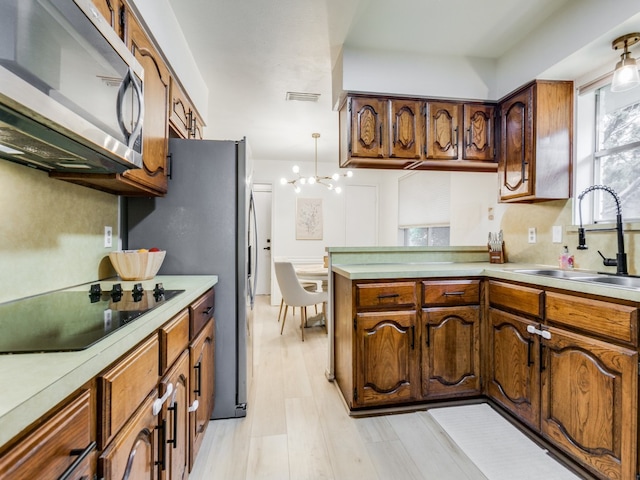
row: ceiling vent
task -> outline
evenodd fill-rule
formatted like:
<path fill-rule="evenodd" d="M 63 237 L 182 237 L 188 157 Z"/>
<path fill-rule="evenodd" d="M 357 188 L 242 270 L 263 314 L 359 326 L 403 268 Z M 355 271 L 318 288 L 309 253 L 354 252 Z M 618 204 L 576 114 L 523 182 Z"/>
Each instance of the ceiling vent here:
<path fill-rule="evenodd" d="M 286 92 L 286 101 L 300 101 L 313 102 L 317 102 L 321 94 L 316 93 L 294 92 Z"/>

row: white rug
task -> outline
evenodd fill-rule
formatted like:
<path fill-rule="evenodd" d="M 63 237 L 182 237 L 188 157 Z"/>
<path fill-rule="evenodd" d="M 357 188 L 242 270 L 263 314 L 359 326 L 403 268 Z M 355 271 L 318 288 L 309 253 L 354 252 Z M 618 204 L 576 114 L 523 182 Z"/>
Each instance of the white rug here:
<path fill-rule="evenodd" d="M 581 479 L 552 458 L 541 448 L 495 411 L 487 404 L 472 405 L 429 409 L 428 412 L 463 451 L 490 480 L 578 480 Z"/>

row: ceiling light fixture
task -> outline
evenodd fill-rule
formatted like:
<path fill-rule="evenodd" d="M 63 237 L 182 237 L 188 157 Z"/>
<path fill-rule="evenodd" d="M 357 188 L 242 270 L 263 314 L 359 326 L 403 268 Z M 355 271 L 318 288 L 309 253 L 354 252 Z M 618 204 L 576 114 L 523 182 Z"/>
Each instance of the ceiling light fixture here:
<path fill-rule="evenodd" d="M 612 42 L 612 48 L 615 50 L 623 49 L 621 56 L 621 60 L 617 63 L 614 72 L 611 87 L 611 92 L 622 92 L 633 88 L 640 84 L 640 77 L 635 59 L 631 57 L 627 48 L 633 45 L 640 41 L 640 33 L 636 32 L 619 37 Z"/>
<path fill-rule="evenodd" d="M 341 187 L 335 185 L 329 181 L 337 182 L 342 177 L 351 177 L 354 175 L 350 170 L 343 174 L 334 173 L 332 176 L 319 176 L 317 170 L 317 164 L 318 160 L 317 153 L 317 142 L 320 135 L 319 133 L 311 133 L 315 141 L 315 171 L 313 176 L 305 177 L 300 174 L 300 168 L 295 164 L 292 169 L 293 173 L 298 177 L 290 181 L 283 177 L 280 182 L 283 185 L 291 184 L 294 188 L 295 192 L 298 193 L 301 191 L 301 185 L 310 184 L 308 185 L 318 184 L 322 185 L 328 189 L 340 194 L 341 190 Z"/>

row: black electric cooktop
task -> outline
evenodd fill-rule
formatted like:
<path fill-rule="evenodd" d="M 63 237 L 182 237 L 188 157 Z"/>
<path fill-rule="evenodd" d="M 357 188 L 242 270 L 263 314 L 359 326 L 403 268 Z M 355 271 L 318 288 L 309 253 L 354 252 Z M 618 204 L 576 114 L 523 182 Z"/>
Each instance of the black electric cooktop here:
<path fill-rule="evenodd" d="M 125 291 L 119 284 L 114 284 L 110 290 L 102 291 L 99 284 L 94 284 L 87 290 L 63 290 L 0 304 L 0 354 L 75 351 L 85 349 L 122 327 L 138 319 L 151 310 L 183 292 L 185 290 L 165 290 L 160 283 L 152 290 L 144 290 L 141 284 L 135 284 L 132 290 Z"/>

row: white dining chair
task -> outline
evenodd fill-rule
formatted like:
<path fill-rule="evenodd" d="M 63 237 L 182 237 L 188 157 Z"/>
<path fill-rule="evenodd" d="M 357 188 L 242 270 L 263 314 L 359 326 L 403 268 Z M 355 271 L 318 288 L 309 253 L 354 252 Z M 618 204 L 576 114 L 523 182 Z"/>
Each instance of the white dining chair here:
<path fill-rule="evenodd" d="M 288 307 L 300 307 L 301 313 L 301 321 L 302 341 L 304 341 L 304 328 L 307 320 L 306 307 L 309 306 L 327 302 L 328 295 L 326 291 L 312 292 L 304 289 L 299 280 L 292 263 L 287 261 L 274 261 L 274 266 L 276 277 L 283 299 L 285 308 L 280 333 L 282 334 L 284 327 Z"/>

